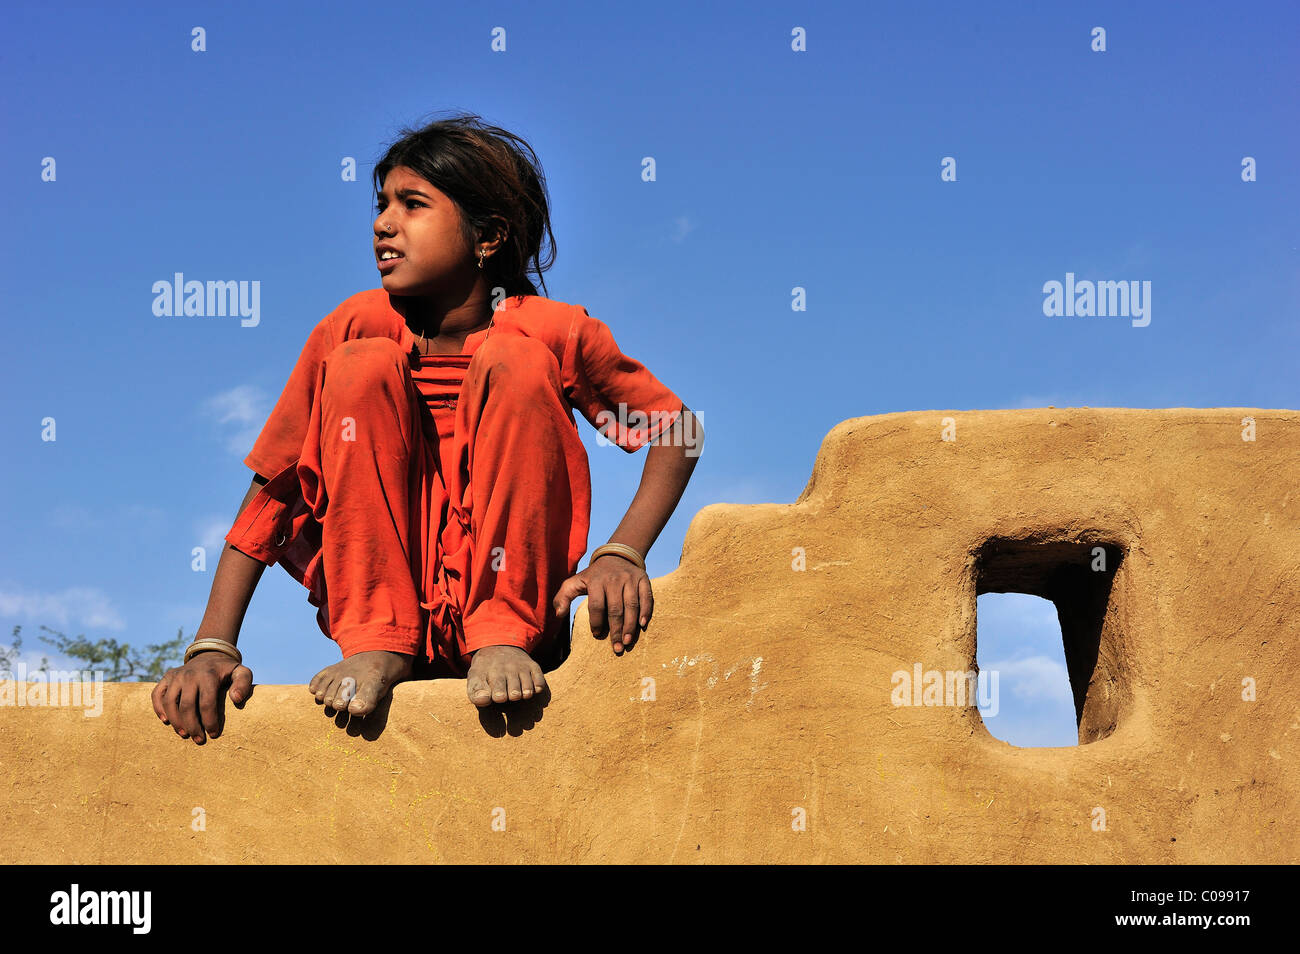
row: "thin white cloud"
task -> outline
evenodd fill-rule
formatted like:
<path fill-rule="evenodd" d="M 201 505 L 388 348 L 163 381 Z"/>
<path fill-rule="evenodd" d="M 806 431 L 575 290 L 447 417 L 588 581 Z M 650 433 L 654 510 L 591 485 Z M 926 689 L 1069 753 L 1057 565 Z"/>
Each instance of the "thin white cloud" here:
<path fill-rule="evenodd" d="M 204 402 L 204 408 L 215 415 L 217 422 L 222 424 L 234 421 L 238 423 L 253 423 L 261 416 L 262 392 L 252 385 L 240 385 L 212 396 Z"/>
<path fill-rule="evenodd" d="M 1078 745 L 1078 735 L 1072 711 L 1061 718 L 1048 719 L 1037 713 L 1014 715 L 1003 712 L 992 718 L 984 716 L 986 726 L 994 737 L 1017 747 L 1070 747 Z"/>
<path fill-rule="evenodd" d="M 29 674 L 39 671 L 43 662 L 49 672 L 82 670 L 86 664 L 83 660 L 73 660 L 54 651 L 53 647 L 48 647 L 43 643 L 39 644 L 48 651 L 35 650 L 29 651 L 24 643 L 24 648 L 13 659 L 13 667 L 7 672 L 15 674 L 19 672 L 18 664 L 22 665 Z M 7 644 L 3 647 L 9 651 L 12 647 Z"/>
<path fill-rule="evenodd" d="M 126 628 L 125 622 L 107 594 L 95 587 L 69 587 L 53 592 L 46 592 L 18 587 L 12 584 L 2 584 L 0 588 L 0 617 L 16 618 L 66 631 L 70 628 L 120 631 Z"/>
<path fill-rule="evenodd" d="M 777 502 L 769 490 L 765 489 L 760 481 L 743 479 L 722 487 L 715 493 L 711 493 L 710 497 L 720 503 L 751 504 Z"/>
<path fill-rule="evenodd" d="M 78 530 L 96 526 L 101 523 L 101 518 L 89 508 L 73 504 L 61 503 L 52 508 L 51 515 L 51 521 L 54 527 L 61 529 Z"/>
<path fill-rule="evenodd" d="M 225 441 L 226 448 L 242 460 L 254 444 L 270 412 L 271 402 L 259 388 L 251 385 L 240 385 L 214 395 L 203 402 L 202 409 L 220 428 L 228 432 Z"/>
<path fill-rule="evenodd" d="M 1042 655 L 1036 655 L 1018 659 L 1003 659 L 980 665 L 982 670 L 998 671 L 999 691 L 1010 691 L 1013 696 L 1030 703 L 1045 703 L 1058 706 L 1069 706 L 1073 712 L 1073 699 L 1066 667 L 1058 661 Z"/>
<path fill-rule="evenodd" d="M 229 518 L 217 517 L 210 517 L 199 524 L 197 534 L 198 543 L 205 549 L 209 573 L 215 570 L 215 562 L 219 557 L 225 545 L 224 540 L 225 536 L 231 529 L 235 521 L 233 516 Z"/>
<path fill-rule="evenodd" d="M 673 241 L 679 243 L 685 240 L 686 236 L 695 229 L 696 225 L 688 216 L 679 216 L 674 219 L 674 229 L 672 237 Z"/>
<path fill-rule="evenodd" d="M 144 504 L 110 504 L 103 507 L 88 507 L 77 504 L 62 503 L 52 507 L 50 521 L 55 528 L 81 531 L 117 527 L 147 528 L 166 520 L 166 512 L 161 508 Z"/>
<path fill-rule="evenodd" d="M 995 637 L 1003 641 L 1014 637 L 1037 638 L 1050 633 L 1056 637 L 1058 647 L 1061 633 L 1056 607 L 1052 602 L 1039 597 L 1021 593 L 990 593 L 980 595 L 977 604 L 978 627 L 986 633 L 986 640 Z"/>

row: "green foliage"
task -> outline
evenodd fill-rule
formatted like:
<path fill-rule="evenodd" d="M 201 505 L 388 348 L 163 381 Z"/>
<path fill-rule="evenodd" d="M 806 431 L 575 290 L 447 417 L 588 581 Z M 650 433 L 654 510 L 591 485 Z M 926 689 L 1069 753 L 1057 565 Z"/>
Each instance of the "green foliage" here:
<path fill-rule="evenodd" d="M 20 635 L 21 625 L 14 625 L 12 645 L 7 649 L 0 645 L 0 672 L 7 672 L 12 673 L 14 664 L 18 661 L 21 655 L 22 639 Z M 48 667 L 48 659 L 42 656 L 42 662 L 36 671 L 46 671 Z"/>
<path fill-rule="evenodd" d="M 141 681 L 157 682 L 168 668 L 180 664 L 184 649 L 190 642 L 183 636 L 183 628 L 179 629 L 176 639 L 160 643 L 147 645 L 141 650 L 113 639 L 103 639 L 92 642 L 83 635 L 71 637 L 43 625 L 41 629 L 53 634 L 54 638 L 40 637 L 41 641 L 53 646 L 61 655 L 81 662 L 88 670 L 103 670 L 106 682 Z M 20 634 L 21 626 L 15 626 L 13 648 L 7 652 L 0 647 L 0 669 L 8 668 L 9 664 L 16 659 L 22 644 Z M 40 670 L 48 669 L 48 661 L 43 659 Z"/>

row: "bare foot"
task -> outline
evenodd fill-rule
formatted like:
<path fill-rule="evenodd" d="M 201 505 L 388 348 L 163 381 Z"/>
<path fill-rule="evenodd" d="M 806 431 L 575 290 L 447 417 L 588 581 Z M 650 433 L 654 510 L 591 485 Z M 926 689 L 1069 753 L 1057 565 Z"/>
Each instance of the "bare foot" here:
<path fill-rule="evenodd" d="M 369 651 L 358 653 L 319 672 L 309 683 L 308 688 L 319 702 L 336 711 L 346 711 L 353 715 L 364 716 L 371 712 L 389 693 L 394 685 L 409 677 L 412 671 L 414 656 L 385 651 Z"/>
<path fill-rule="evenodd" d="M 468 696 L 476 706 L 484 707 L 493 702 L 501 703 L 529 699 L 545 690 L 547 685 L 541 667 L 521 648 L 503 645 L 484 647 L 474 652 L 466 679 Z"/>

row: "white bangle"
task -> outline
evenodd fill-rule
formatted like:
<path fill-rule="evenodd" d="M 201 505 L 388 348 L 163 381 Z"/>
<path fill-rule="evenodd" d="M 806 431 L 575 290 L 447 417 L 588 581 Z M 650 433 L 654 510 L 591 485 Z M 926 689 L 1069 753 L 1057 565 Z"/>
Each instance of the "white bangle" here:
<path fill-rule="evenodd" d="M 210 637 L 195 639 L 187 648 L 184 655 L 183 664 L 187 664 L 193 656 L 205 651 L 218 651 L 234 659 L 237 663 L 242 664 L 242 654 L 234 644 L 222 639 Z"/>

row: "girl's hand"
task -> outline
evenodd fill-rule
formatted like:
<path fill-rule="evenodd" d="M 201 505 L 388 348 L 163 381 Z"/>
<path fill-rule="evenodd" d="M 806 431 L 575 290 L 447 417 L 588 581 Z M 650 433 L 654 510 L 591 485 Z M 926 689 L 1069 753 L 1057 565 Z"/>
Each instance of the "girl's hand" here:
<path fill-rule="evenodd" d="M 554 601 L 557 615 L 565 614 L 576 597 L 584 594 L 588 596 L 589 619 L 593 634 L 597 639 L 612 638 L 612 647 L 616 655 L 621 655 L 636 643 L 640 631 L 648 626 L 653 610 L 653 595 L 648 575 L 631 562 L 615 555 L 605 554 L 578 573 L 563 582 Z"/>
<path fill-rule="evenodd" d="M 253 677 L 251 670 L 220 651 L 207 651 L 196 654 L 185 666 L 168 670 L 155 687 L 151 696 L 154 711 L 163 723 L 172 727 L 181 738 L 190 738 L 197 744 L 203 744 L 205 736 L 214 738 L 220 735 L 224 720 L 224 701 L 228 688 L 231 701 L 240 707 L 251 696 Z"/>

